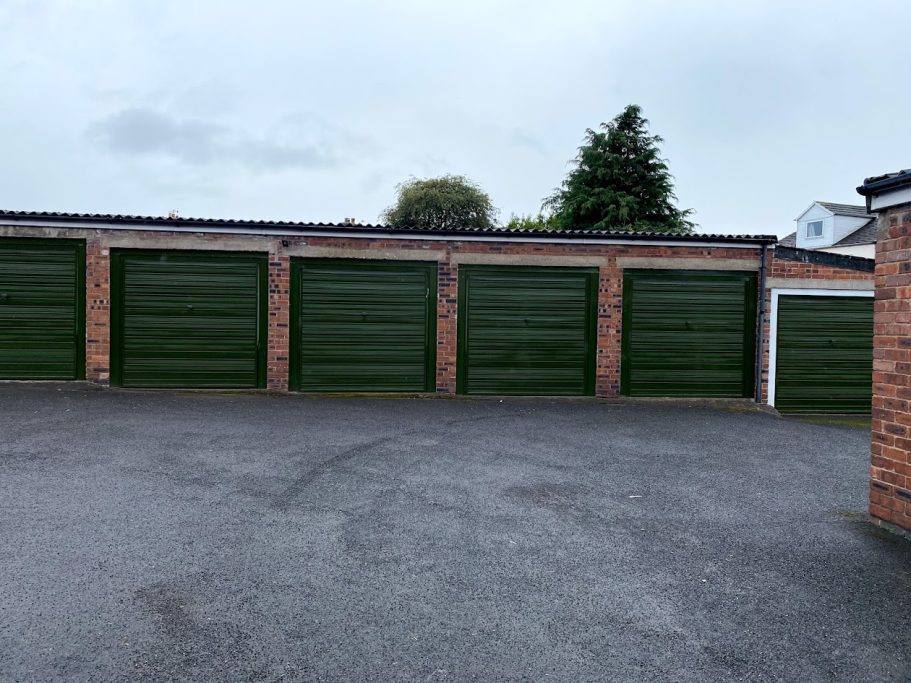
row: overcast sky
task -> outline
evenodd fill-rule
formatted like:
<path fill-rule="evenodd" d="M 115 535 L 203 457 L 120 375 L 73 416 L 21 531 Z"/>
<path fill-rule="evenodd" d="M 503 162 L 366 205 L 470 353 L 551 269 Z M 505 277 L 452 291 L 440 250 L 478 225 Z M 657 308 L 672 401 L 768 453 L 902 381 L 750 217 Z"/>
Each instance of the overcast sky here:
<path fill-rule="evenodd" d="M 702 232 L 787 234 L 795 217 L 815 199 L 862 204 L 854 189 L 864 177 L 911 166 L 911 72 L 906 57 L 911 1 L 654 2 L 609 0 L 310 1 L 304 0 L 0 0 L 0 119 L 4 152 L 0 166 L 0 209 L 163 215 L 175 208 L 183 216 L 374 222 L 393 199 L 395 184 L 411 176 L 465 174 L 488 191 L 502 215 L 535 212 L 565 173 L 586 128 L 611 118 L 630 102 L 641 104 L 654 132 L 661 136 L 682 208 L 693 208 Z"/>

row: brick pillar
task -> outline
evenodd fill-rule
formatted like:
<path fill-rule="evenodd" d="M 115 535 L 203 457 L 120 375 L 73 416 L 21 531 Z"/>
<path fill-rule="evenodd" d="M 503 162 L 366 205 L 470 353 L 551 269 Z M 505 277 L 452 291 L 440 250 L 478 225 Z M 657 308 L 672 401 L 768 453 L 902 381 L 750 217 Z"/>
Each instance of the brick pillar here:
<path fill-rule="evenodd" d="M 101 384 L 108 384 L 110 380 L 110 264 L 109 251 L 99 239 L 87 239 L 86 247 L 86 380 Z"/>
<path fill-rule="evenodd" d="M 437 335 L 436 382 L 436 392 L 442 394 L 454 394 L 456 390 L 457 309 L 458 285 L 458 266 L 447 261 L 438 263 Z"/>
<path fill-rule="evenodd" d="M 762 332 L 762 357 L 757 359 L 761 366 L 760 383 L 760 403 L 764 404 L 768 404 L 768 390 L 770 359 L 770 333 L 771 327 L 770 323 L 771 313 L 771 288 L 767 286 L 765 291 L 757 293 L 759 297 L 765 299 L 765 313 Z M 767 264 L 768 269 L 771 265 L 771 255 L 770 253 Z M 757 286 L 762 285 L 757 277 Z"/>
<path fill-rule="evenodd" d="M 911 532 L 911 204 L 891 209 L 879 217 L 879 236 L 876 248 L 874 323 L 874 354 L 870 498 L 869 511 L 873 517 Z"/>
<path fill-rule="evenodd" d="M 599 267 L 598 302 L 596 376 L 596 396 L 607 398 L 619 397 L 620 385 L 621 342 L 622 320 L 622 272 L 611 259 L 611 265 Z"/>
<path fill-rule="evenodd" d="M 268 307 L 267 390 L 283 392 L 288 390 L 290 340 L 289 338 L 290 304 L 290 258 L 273 252 L 269 257 L 268 284 L 269 288 Z"/>

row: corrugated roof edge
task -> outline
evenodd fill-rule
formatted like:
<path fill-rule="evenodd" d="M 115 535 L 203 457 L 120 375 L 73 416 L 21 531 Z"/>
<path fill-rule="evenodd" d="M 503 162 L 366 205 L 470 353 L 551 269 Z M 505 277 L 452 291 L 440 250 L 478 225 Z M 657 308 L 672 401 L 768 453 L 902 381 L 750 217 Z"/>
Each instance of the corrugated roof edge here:
<path fill-rule="evenodd" d="M 777 237 L 773 235 L 729 235 L 696 233 L 689 235 L 676 235 L 663 233 L 615 232 L 588 230 L 525 230 L 500 227 L 482 229 L 476 228 L 464 228 L 443 230 L 420 228 L 403 228 L 376 224 L 324 223 L 284 221 L 170 217 L 111 214 L 96 214 L 32 211 L 20 211 L 0 210 L 0 220 L 52 220 L 62 222 L 90 222 L 117 225 L 142 225 L 198 227 L 204 232 L 206 227 L 247 228 L 266 229 L 270 228 L 305 231 L 329 231 L 354 232 L 373 231 L 390 233 L 432 235 L 444 237 L 456 237 L 460 235 L 481 235 L 511 237 L 545 236 L 572 239 L 599 238 L 609 239 L 652 240 L 656 239 L 685 242 L 739 242 L 769 244 L 777 242 Z"/>

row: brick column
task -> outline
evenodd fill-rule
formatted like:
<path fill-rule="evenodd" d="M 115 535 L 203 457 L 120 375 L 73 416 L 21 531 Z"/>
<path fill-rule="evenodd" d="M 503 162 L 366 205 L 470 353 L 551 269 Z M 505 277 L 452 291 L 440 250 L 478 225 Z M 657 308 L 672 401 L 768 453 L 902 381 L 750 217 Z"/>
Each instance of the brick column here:
<path fill-rule="evenodd" d="M 611 258 L 611 265 L 599 267 L 598 302 L 596 376 L 596 397 L 613 398 L 619 396 L 620 386 L 620 378 L 622 315 L 622 272 Z"/>
<path fill-rule="evenodd" d="M 267 390 L 282 392 L 288 390 L 290 340 L 289 338 L 290 304 L 290 258 L 276 253 L 269 254 L 268 282 L 269 291 L 268 304 Z"/>
<path fill-rule="evenodd" d="M 101 384 L 108 384 L 110 380 L 110 262 L 109 251 L 99 239 L 87 239 L 86 247 L 86 380 Z"/>
<path fill-rule="evenodd" d="M 436 382 L 436 392 L 442 394 L 454 394 L 456 390 L 457 309 L 458 285 L 458 266 L 447 261 L 438 263 L 437 335 Z"/>
<path fill-rule="evenodd" d="M 880 229 L 876 252 L 874 323 L 874 354 L 870 497 L 869 510 L 873 517 L 911 532 L 911 204 L 891 209 L 879 217 Z"/>

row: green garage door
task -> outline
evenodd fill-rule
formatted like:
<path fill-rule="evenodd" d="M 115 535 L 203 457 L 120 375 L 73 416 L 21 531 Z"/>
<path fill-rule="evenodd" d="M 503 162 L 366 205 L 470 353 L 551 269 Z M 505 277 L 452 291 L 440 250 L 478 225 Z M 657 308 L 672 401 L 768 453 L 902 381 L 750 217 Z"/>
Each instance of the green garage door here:
<path fill-rule="evenodd" d="M 625 396 L 750 397 L 754 386 L 756 311 L 756 274 L 747 272 L 631 270 L 624 273 L 621 390 Z"/>
<path fill-rule="evenodd" d="M 67 240 L 11 239 L 0 239 L 0 379 L 49 380 L 71 380 L 84 378 L 85 339 L 84 324 L 85 296 L 85 251 L 83 242 Z"/>
<path fill-rule="evenodd" d="M 319 259 L 303 259 L 292 263 L 291 389 L 308 391 L 409 392 L 434 391 L 435 377 L 436 263 Z"/>
<path fill-rule="evenodd" d="M 778 300 L 776 358 L 775 407 L 782 412 L 849 413 L 870 413 L 872 393 L 873 329 L 873 297 L 781 295 Z"/>
<path fill-rule="evenodd" d="M 594 393 L 598 270 L 585 268 L 461 266 L 459 275 L 458 354 L 457 381 L 459 393 L 470 394 L 554 395 L 590 395 Z"/>
<path fill-rule="evenodd" d="M 265 325 L 267 306 L 267 258 L 259 255 L 212 252 L 118 250 L 112 253 L 112 383 L 129 387 L 232 388 L 255 388 L 265 386 Z"/>

